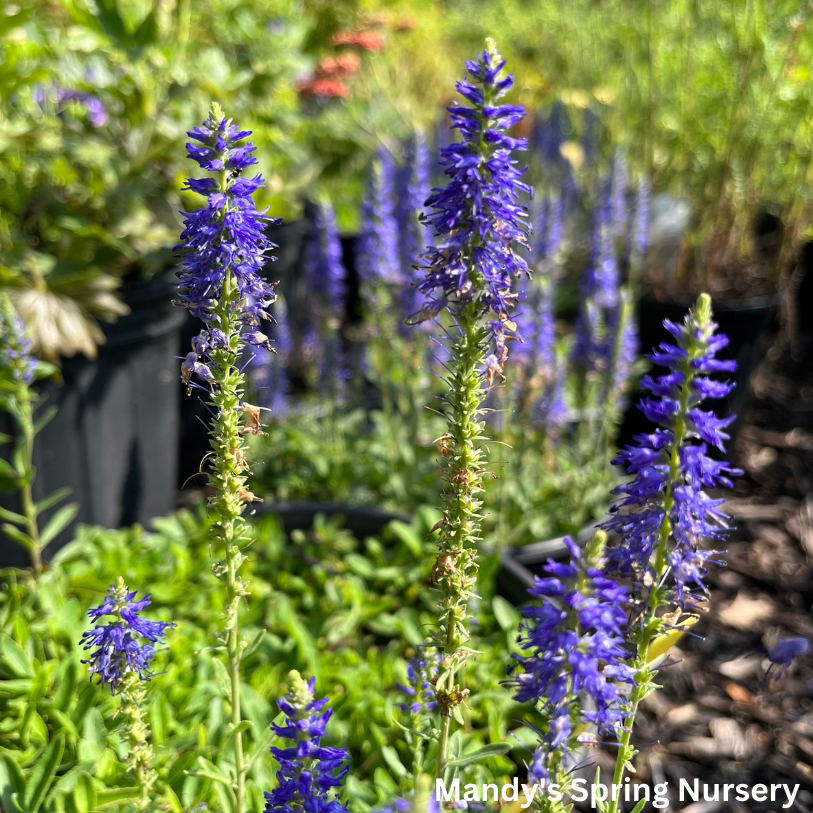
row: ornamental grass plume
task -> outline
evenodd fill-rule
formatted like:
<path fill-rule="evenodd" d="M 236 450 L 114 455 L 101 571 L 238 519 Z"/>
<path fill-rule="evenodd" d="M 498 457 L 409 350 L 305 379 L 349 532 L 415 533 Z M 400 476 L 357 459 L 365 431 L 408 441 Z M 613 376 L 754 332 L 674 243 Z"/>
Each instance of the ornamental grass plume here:
<path fill-rule="evenodd" d="M 145 809 L 150 804 L 150 794 L 158 773 L 151 769 L 152 747 L 149 741 L 149 726 L 147 718 L 147 683 L 154 676 L 150 669 L 158 643 L 162 643 L 168 630 L 176 627 L 174 623 L 146 620 L 139 614 L 151 603 L 149 594 L 137 601 L 135 591 L 129 592 L 123 578 L 119 577 L 109 590 L 102 604 L 87 613 L 95 623 L 92 629 L 83 633 L 80 643 L 85 651 L 92 650 L 88 659 L 81 662 L 87 663 L 91 679 L 98 677 L 100 685 L 109 686 L 112 695 L 120 697 L 120 712 L 124 719 L 123 729 L 129 748 L 126 764 L 134 779 L 140 792 L 138 803 L 139 809 Z M 98 623 L 105 616 L 113 619 L 105 624 Z"/>
<path fill-rule="evenodd" d="M 244 810 L 247 766 L 243 750 L 243 730 L 240 700 L 240 659 L 246 645 L 239 633 L 238 607 L 249 592 L 238 573 L 245 558 L 241 550 L 249 541 L 249 528 L 242 516 L 245 505 L 255 499 L 245 484 L 250 470 L 246 461 L 244 435 L 262 433 L 259 407 L 244 401 L 245 378 L 239 362 L 244 348 L 272 350 L 268 336 L 259 329 L 264 319 L 274 323 L 266 310 L 276 299 L 273 288 L 260 274 L 274 246 L 263 233 L 270 219 L 257 210 L 252 196 L 263 184 L 262 176 L 243 177 L 243 171 L 255 163 L 253 143 L 243 141 L 251 134 L 233 125 L 214 102 L 208 119 L 189 133 L 188 156 L 212 175 L 201 179 L 189 178 L 186 188 L 207 198 L 205 207 L 185 215 L 185 227 L 176 250 L 180 261 L 177 303 L 202 320 L 206 328 L 192 341 L 192 350 L 181 365 L 182 379 L 189 391 L 194 388 L 205 392 L 213 417 L 211 426 L 210 483 L 215 491 L 208 504 L 217 518 L 211 533 L 223 557 L 212 565 L 214 574 L 225 583 L 227 595 L 221 646 L 226 650 L 228 666 L 236 810 Z"/>
<path fill-rule="evenodd" d="M 614 490 L 617 500 L 603 528 L 618 535 L 618 543 L 610 547 L 608 572 L 630 579 L 632 586 L 629 639 L 635 651 L 630 661 L 636 684 L 626 705 L 626 722 L 618 730 L 619 748 L 613 784 L 620 784 L 636 752 L 631 743 L 632 726 L 640 702 L 656 688 L 653 679 L 655 671 L 647 659 L 650 643 L 670 629 L 679 628 L 684 612 L 694 609 L 707 595 L 704 579 L 707 563 L 714 562 L 718 552 L 699 547 L 702 540 L 722 541 L 728 531 L 728 520 L 721 508 L 724 500 L 709 498 L 704 489 L 729 486 L 740 471 L 707 455 L 709 444 L 723 453 L 728 435 L 724 432 L 734 417 L 722 419 L 700 407 L 701 401 L 726 397 L 734 385 L 710 378 L 710 374 L 734 371 L 736 363 L 716 358 L 729 341 L 716 331 L 709 295 L 701 295 L 681 326 L 666 320 L 664 325 L 675 341 L 663 344 L 647 358 L 668 370 L 668 374 L 642 379 L 642 387 L 651 393 L 638 404 L 647 418 L 660 425 L 653 433 L 636 436 L 634 445 L 619 453 L 616 464 L 625 466 L 631 479 Z M 608 805 L 608 813 L 618 813 L 617 802 Z M 668 607 L 669 613 L 658 612 Z"/>
<path fill-rule="evenodd" d="M 433 568 L 433 580 L 440 592 L 441 622 L 431 643 L 443 654 L 435 691 L 441 718 L 436 765 L 436 777 L 443 777 L 448 763 L 451 719 L 462 721 L 460 706 L 470 692 L 457 680 L 469 655 L 467 613 L 477 576 L 476 545 L 480 538 L 482 480 L 485 467 L 485 443 L 482 405 L 489 384 L 501 374 L 507 356 L 506 341 L 516 330 L 508 315 L 515 298 L 511 291 L 516 276 L 529 272 L 526 262 L 514 253 L 514 243 L 526 243 L 526 210 L 516 201 L 521 193 L 530 193 L 511 157 L 513 150 L 527 149 L 525 140 L 512 138 L 504 132 L 525 116 L 523 108 L 499 103 L 514 82 L 512 76 L 503 73 L 505 63 L 490 39 L 483 53 L 465 65 L 471 79 L 457 84 L 457 90 L 471 106 L 453 105 L 448 112 L 462 140 L 441 149 L 441 163 L 448 181 L 444 188 L 435 189 L 425 205 L 431 212 L 424 218 L 436 231 L 439 244 L 429 249 L 424 262 L 425 277 L 418 287 L 428 298 L 418 315 L 407 320 L 410 325 L 435 317 L 443 310 L 450 312 L 454 323 L 447 336 L 449 358 L 446 364 L 448 392 L 442 398 L 448 428 L 440 441 L 444 481 L 442 518 L 438 524 L 438 555 Z"/>
<path fill-rule="evenodd" d="M 265 813 L 348 813 L 347 808 L 333 795 L 333 790 L 339 787 L 349 768 L 349 754 L 346 750 L 320 745 L 332 713 L 332 709 L 326 709 L 328 698 L 316 700 L 314 696 L 315 679 L 306 682 L 298 671 L 291 671 L 288 676 L 289 692 L 278 701 L 278 707 L 286 718 L 283 725 L 272 723 L 271 728 L 278 737 L 290 740 L 293 744 L 286 748 L 272 747 L 271 752 L 280 765 L 277 775 L 278 786 L 274 791 L 265 793 Z"/>

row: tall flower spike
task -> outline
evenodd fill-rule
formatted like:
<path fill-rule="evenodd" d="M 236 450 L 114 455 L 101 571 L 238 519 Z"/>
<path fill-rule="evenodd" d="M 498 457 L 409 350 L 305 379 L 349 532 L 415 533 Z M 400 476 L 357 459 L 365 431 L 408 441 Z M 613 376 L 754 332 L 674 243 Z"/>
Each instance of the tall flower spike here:
<path fill-rule="evenodd" d="M 464 645 L 470 635 L 467 616 L 477 577 L 476 546 L 480 538 L 483 483 L 486 448 L 482 407 L 488 386 L 501 375 L 507 354 L 506 341 L 516 329 L 507 314 L 513 299 L 510 286 L 518 273 L 528 271 L 526 263 L 513 254 L 514 241 L 526 242 L 524 210 L 516 201 L 520 191 L 529 191 L 510 157 L 512 149 L 525 148 L 525 141 L 510 138 L 503 132 L 523 117 L 524 109 L 497 103 L 512 85 L 512 76 L 503 74 L 504 62 L 490 39 L 483 54 L 465 65 L 474 83 L 460 82 L 457 90 L 473 107 L 450 107 L 453 123 L 464 139 L 443 149 L 441 162 L 450 181 L 444 189 L 436 189 L 426 204 L 435 210 L 427 219 L 441 238 L 440 246 L 429 249 L 425 279 L 419 288 L 432 298 L 410 324 L 433 318 L 442 308 L 449 308 L 455 320 L 446 337 L 448 391 L 441 397 L 448 427 L 440 441 L 444 481 L 442 520 L 436 525 L 438 553 L 432 575 L 440 593 L 440 621 L 431 642 L 443 654 L 435 691 L 441 718 L 435 776 L 444 777 L 448 761 L 452 717 L 460 718 L 460 707 L 469 693 L 457 680 L 470 652 Z"/>
<path fill-rule="evenodd" d="M 100 684 L 109 686 L 112 694 L 120 696 L 120 711 L 124 719 L 123 731 L 129 746 L 127 765 L 135 780 L 140 792 L 137 804 L 143 810 L 150 804 L 150 793 L 158 774 L 150 768 L 152 752 L 149 736 L 146 682 L 154 676 L 150 669 L 156 645 L 162 643 L 168 630 L 175 627 L 174 623 L 150 621 L 141 617 L 141 611 L 151 604 L 149 594 L 137 601 L 136 591 L 130 592 L 120 576 L 111 587 L 102 604 L 87 614 L 96 623 L 92 629 L 83 633 L 80 643 L 85 650 L 93 650 L 87 661 L 91 677 L 98 676 Z M 105 616 L 113 619 L 106 624 L 98 623 Z"/>
<path fill-rule="evenodd" d="M 342 249 L 336 225 L 336 220 L 333 206 L 328 202 L 319 203 L 315 208 L 313 226 L 306 254 L 306 274 L 311 292 L 320 299 L 327 312 L 340 317 L 344 314 L 346 291 L 346 274 L 342 261 Z"/>
<path fill-rule="evenodd" d="M 240 696 L 240 663 L 244 646 L 239 633 L 238 607 L 248 592 L 238 573 L 245 558 L 240 548 L 249 541 L 249 527 L 242 515 L 246 504 L 256 499 L 246 486 L 249 469 L 246 463 L 245 434 L 261 434 L 260 409 L 244 400 L 245 379 L 242 360 L 243 347 L 271 349 L 270 339 L 258 329 L 262 319 L 274 322 L 265 310 L 276 298 L 272 287 L 259 275 L 273 246 L 263 234 L 267 219 L 258 212 L 252 196 L 263 184 L 262 177 L 242 178 L 242 171 L 255 163 L 253 143 L 242 143 L 250 132 L 238 130 L 214 103 L 208 121 L 188 134 L 199 144 L 187 143 L 187 155 L 215 177 L 187 180 L 187 188 L 207 197 L 207 206 L 187 215 L 178 251 L 180 259 L 178 303 L 203 320 L 205 329 L 195 338 L 182 366 L 182 379 L 189 389 L 197 387 L 207 392 L 213 418 L 210 432 L 209 477 L 213 492 L 208 504 L 217 518 L 211 533 L 223 557 L 213 565 L 213 573 L 225 583 L 227 600 L 224 610 L 223 648 L 228 662 L 230 718 L 235 774 L 236 809 L 244 810 L 247 767 L 244 754 Z"/>
<path fill-rule="evenodd" d="M 680 327 L 667 320 L 663 324 L 675 340 L 675 344 L 664 343 L 647 358 L 670 371 L 656 378 L 645 376 L 641 386 L 652 394 L 638 405 L 649 420 L 661 426 L 652 433 L 636 436 L 636 444 L 619 453 L 616 465 L 624 465 L 632 480 L 614 489 L 618 499 L 604 527 L 619 534 L 622 543 L 611 550 L 610 557 L 622 574 L 648 572 L 658 582 L 670 566 L 681 606 L 694 600 L 693 586 L 704 591 L 705 564 L 715 553 L 698 547 L 699 540 L 725 538 L 727 527 L 727 517 L 720 509 L 725 500 L 708 498 L 704 488 L 732 485 L 731 479 L 742 472 L 707 456 L 708 444 L 724 451 L 725 430 L 734 418 L 719 419 L 713 412 L 699 409 L 702 400 L 724 398 L 734 386 L 708 377 L 710 373 L 734 371 L 736 362 L 716 359 L 716 354 L 729 343 L 726 336 L 715 334 L 717 325 L 712 321 L 711 300 L 704 293 Z"/>
<path fill-rule="evenodd" d="M 359 247 L 358 268 L 361 279 L 369 285 L 380 281 L 385 283 L 396 284 L 401 281 L 398 252 L 398 229 L 393 208 L 395 169 L 392 156 L 386 149 L 381 148 L 369 168 L 362 214 L 362 230 Z"/>
<path fill-rule="evenodd" d="M 240 130 L 224 117 L 218 105 L 213 105 L 210 117 L 203 125 L 189 132 L 189 136 L 200 144 L 187 143 L 188 157 L 216 176 L 199 179 L 188 178 L 186 188 L 207 198 L 207 206 L 185 215 L 185 227 L 176 250 L 180 257 L 178 304 L 186 308 L 212 329 L 225 330 L 228 322 L 237 321 L 243 325 L 246 343 L 256 346 L 267 346 L 267 339 L 257 329 L 261 319 L 268 319 L 266 309 L 276 300 L 273 289 L 260 274 L 274 246 L 264 235 L 266 222 L 280 223 L 258 212 L 252 196 L 263 184 L 263 177 L 242 178 L 243 170 L 256 163 L 253 143 L 238 144 L 252 133 Z"/>
<path fill-rule="evenodd" d="M 9 375 L 13 381 L 28 384 L 32 383 L 37 365 L 37 358 L 31 355 L 31 340 L 26 336 L 25 328 L 7 294 L 3 293 L 0 296 L 0 370 Z M 0 404 L 5 397 L 4 393 L 0 391 Z"/>
<path fill-rule="evenodd" d="M 272 747 L 271 752 L 280 765 L 277 775 L 278 787 L 273 791 L 264 794 L 266 800 L 265 813 L 347 813 L 347 809 L 331 793 L 334 788 L 338 788 L 348 770 L 349 753 L 345 750 L 320 745 L 326 726 L 332 714 L 332 709 L 325 709 L 328 699 L 314 700 L 314 678 L 307 683 L 298 672 L 292 671 L 288 678 L 290 690 L 277 704 L 286 718 L 283 725 L 271 724 L 275 735 L 293 741 L 289 748 Z"/>
<path fill-rule="evenodd" d="M 567 565 L 550 561 L 545 570 L 550 577 L 537 579 L 528 593 L 539 601 L 524 608 L 519 640 L 525 654 L 513 656 L 517 662 L 507 683 L 515 689 L 515 701 L 538 705 L 545 720 L 543 736 L 530 767 L 534 781 L 561 783 L 565 775 L 568 753 L 575 747 L 582 720 L 593 723 L 602 731 L 614 731 L 625 720 L 625 703 L 617 683 L 632 683 L 633 670 L 626 664 L 624 644 L 626 589 L 605 577 L 598 568 L 606 537 L 599 532 L 585 552 L 566 538 L 571 557 Z M 593 710 L 585 711 L 584 697 L 592 699 Z"/>
<path fill-rule="evenodd" d="M 701 295 L 681 326 L 665 320 L 664 325 L 676 343 L 663 343 L 648 358 L 669 371 L 665 375 L 644 378 L 641 386 L 652 394 L 638 405 L 650 421 L 660 425 L 653 433 L 636 436 L 636 443 L 618 454 L 617 465 L 624 465 L 632 479 L 614 490 L 617 501 L 603 527 L 618 534 L 621 540 L 609 551 L 610 570 L 631 577 L 638 598 L 629 638 L 635 649 L 635 685 L 628 702 L 628 722 L 619 735 L 613 785 L 619 785 L 636 752 L 631 743 L 631 732 L 639 704 L 655 687 L 648 651 L 652 642 L 671 628 L 679 627 L 682 611 L 697 604 L 696 588 L 704 592 L 705 565 L 716 554 L 699 546 L 704 539 L 719 540 L 727 534 L 727 517 L 721 510 L 722 501 L 709 498 L 703 488 L 732 485 L 730 478 L 742 473 L 706 455 L 709 443 L 724 452 L 725 428 L 734 418 L 722 419 L 698 407 L 707 398 L 723 398 L 734 385 L 709 378 L 710 374 L 733 371 L 736 363 L 715 357 L 728 343 L 726 336 L 717 334 L 708 294 Z M 660 608 L 678 603 L 681 611 L 662 615 Z M 618 802 L 609 803 L 607 813 L 619 813 Z"/>
<path fill-rule="evenodd" d="M 425 246 L 424 228 L 421 218 L 424 203 L 429 194 L 429 168 L 428 149 L 423 135 L 416 130 L 405 149 L 405 164 L 398 176 L 396 214 L 399 238 L 399 256 L 402 275 L 402 284 L 399 297 L 401 310 L 408 317 L 414 315 L 420 307 L 421 296 L 417 288 L 423 278 L 419 266 Z"/>
<path fill-rule="evenodd" d="M 426 218 L 440 239 L 437 247 L 430 247 L 426 259 L 426 276 L 420 287 L 428 299 L 417 320 L 432 318 L 447 307 L 458 316 L 470 303 L 480 315 L 492 312 L 495 337 L 504 331 L 513 301 L 511 290 L 514 278 L 528 271 L 527 263 L 514 252 L 514 243 L 527 244 L 527 211 L 518 202 L 520 194 L 531 194 L 531 188 L 520 180 L 523 173 L 512 159 L 513 150 L 527 150 L 527 141 L 506 136 L 506 131 L 525 116 L 524 108 L 498 103 L 514 83 L 512 75 L 503 75 L 504 62 L 494 47 L 490 46 L 479 58 L 465 65 L 472 80 L 457 83 L 457 91 L 472 107 L 456 105 L 448 109 L 455 128 L 463 139 L 441 150 L 441 165 L 449 179 L 445 188 L 437 188 L 426 202 L 426 207 L 433 210 Z"/>

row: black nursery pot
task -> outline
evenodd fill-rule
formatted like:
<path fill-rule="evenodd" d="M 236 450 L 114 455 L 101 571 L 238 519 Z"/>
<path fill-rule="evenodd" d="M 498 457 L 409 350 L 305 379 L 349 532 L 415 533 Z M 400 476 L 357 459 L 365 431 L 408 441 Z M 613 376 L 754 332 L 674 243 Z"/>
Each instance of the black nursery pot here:
<path fill-rule="evenodd" d="M 759 339 L 768 326 L 772 314 L 779 302 L 778 294 L 740 300 L 712 301 L 714 320 L 719 326 L 719 331 L 729 337 L 729 345 L 718 353 L 718 358 L 737 361 L 736 374 L 721 376 L 734 381 L 736 387 L 728 397 L 717 402 L 708 402 L 707 408 L 712 408 L 719 417 L 738 416 L 727 430 L 733 444 L 748 398 L 748 384 L 751 373 L 760 361 L 763 350 Z M 693 302 L 659 301 L 650 296 L 643 296 L 639 305 L 639 328 L 641 352 L 648 353 L 662 342 L 672 340 L 662 324 L 665 319 L 681 324 Z M 632 399 L 621 426 L 618 439 L 619 447 L 631 443 L 634 435 L 652 431 L 654 427 L 637 407 L 637 399 Z M 666 371 L 654 366 L 650 374 L 659 375 Z"/>
<path fill-rule="evenodd" d="M 137 281 L 125 284 L 123 295 L 132 312 L 111 325 L 103 325 L 106 340 L 94 361 L 79 357 L 64 360 L 62 386 L 48 380 L 37 387 L 45 404 L 59 408 L 55 417 L 36 438 L 34 456 L 36 471 L 34 498 L 40 500 L 57 489 L 71 487 L 70 501 L 79 503 L 77 518 L 45 549 L 46 560 L 73 537 L 75 523 L 90 523 L 112 528 L 141 523 L 170 512 L 175 508 L 180 387 L 178 377 L 181 327 L 186 314 L 171 304 L 173 275 L 167 274 L 147 282 Z M 27 566 L 26 552 L 0 533 L 0 566 Z M 2 494 L 0 504 L 19 512 L 17 494 Z M 2 431 L 14 431 L 7 415 L 2 415 Z M 40 518 L 41 529 L 54 511 L 47 511 Z M 10 443 L 0 450 L 8 456 Z"/>

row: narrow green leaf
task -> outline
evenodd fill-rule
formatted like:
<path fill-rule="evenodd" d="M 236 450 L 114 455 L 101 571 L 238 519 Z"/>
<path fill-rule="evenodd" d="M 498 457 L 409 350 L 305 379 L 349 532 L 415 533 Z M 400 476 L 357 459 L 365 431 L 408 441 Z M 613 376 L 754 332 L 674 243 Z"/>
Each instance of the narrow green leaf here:
<path fill-rule="evenodd" d="M 89 774 L 83 772 L 79 777 L 73 793 L 73 797 L 76 813 L 90 813 L 96 809 L 97 801 L 97 791 Z"/>
<path fill-rule="evenodd" d="M 124 801 L 135 800 L 140 797 L 140 789 L 134 788 L 120 788 L 108 789 L 97 791 L 96 798 L 96 808 L 102 808 Z"/>
<path fill-rule="evenodd" d="M 68 713 L 75 698 L 75 693 L 78 668 L 75 660 L 71 659 L 67 659 L 60 668 L 56 678 L 58 686 L 54 695 L 53 702 L 53 709 Z"/>
<path fill-rule="evenodd" d="M 33 548 L 33 542 L 31 538 L 14 526 L 8 523 L 3 523 L 2 528 L 3 532 L 13 540 L 22 546 L 27 550 L 31 551 Z"/>
<path fill-rule="evenodd" d="M 73 490 L 69 487 L 65 487 L 57 490 L 37 503 L 35 507 L 37 514 L 54 506 L 70 495 Z"/>
<path fill-rule="evenodd" d="M 72 503 L 61 508 L 53 515 L 40 535 L 40 543 L 43 548 L 48 544 L 73 520 L 77 513 L 79 507 L 77 503 Z"/>
<path fill-rule="evenodd" d="M 33 676 L 33 666 L 30 659 L 24 650 L 10 637 L 4 634 L 0 634 L 0 668 L 4 673 L 9 674 L 15 677 L 23 678 Z"/>
<path fill-rule="evenodd" d="M 510 631 L 515 632 L 518 627 L 520 617 L 519 613 L 506 599 L 499 595 L 495 595 L 492 602 L 492 607 L 495 618 L 500 626 L 505 631 Z"/>
<path fill-rule="evenodd" d="M 231 698 L 231 683 L 227 668 L 221 660 L 214 658 L 212 661 L 216 679 L 221 693 L 224 698 L 228 700 Z"/>
<path fill-rule="evenodd" d="M 405 778 L 409 776 L 409 773 L 401 761 L 395 749 L 390 746 L 386 745 L 380 750 L 385 761 L 394 774 L 401 778 Z"/>
<path fill-rule="evenodd" d="M 18 763 L 8 754 L 0 754 L 0 801 L 4 809 L 10 811 L 12 806 L 12 794 L 23 794 L 25 787 L 25 780 L 21 769 Z"/>
<path fill-rule="evenodd" d="M 642 799 L 636 805 L 630 813 L 640 813 L 644 808 L 646 804 L 646 799 Z"/>
<path fill-rule="evenodd" d="M 24 800 L 27 813 L 37 813 L 52 782 L 61 761 L 64 748 L 64 735 L 60 732 L 50 743 L 38 760 L 26 787 Z"/>
<path fill-rule="evenodd" d="M 503 755 L 508 753 L 512 747 L 510 743 L 493 743 L 449 761 L 448 767 L 462 767 L 494 757 Z"/>
<path fill-rule="evenodd" d="M 34 428 L 35 434 L 39 433 L 55 416 L 59 410 L 54 404 L 41 411 L 34 423 Z"/>
<path fill-rule="evenodd" d="M 241 660 L 248 658 L 259 646 L 262 641 L 265 634 L 265 629 L 261 629 L 246 648 L 242 655 Z"/>
<path fill-rule="evenodd" d="M 23 525 L 27 522 L 25 516 L 7 509 L 0 506 L 0 519 L 19 525 Z"/>

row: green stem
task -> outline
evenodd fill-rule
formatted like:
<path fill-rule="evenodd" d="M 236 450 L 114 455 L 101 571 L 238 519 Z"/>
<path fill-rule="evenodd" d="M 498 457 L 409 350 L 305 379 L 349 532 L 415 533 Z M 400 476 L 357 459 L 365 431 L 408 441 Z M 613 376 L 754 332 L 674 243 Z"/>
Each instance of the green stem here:
<path fill-rule="evenodd" d="M 41 543 L 38 528 L 36 506 L 32 493 L 33 477 L 33 457 L 35 432 L 31 402 L 31 394 L 26 384 L 21 384 L 18 391 L 17 404 L 18 408 L 17 419 L 22 435 L 21 443 L 25 464 L 26 473 L 20 485 L 20 493 L 22 512 L 25 518 L 26 531 L 31 541 L 30 555 L 32 566 L 36 574 L 40 574 L 43 570 L 41 551 Z"/>
<path fill-rule="evenodd" d="M 468 655 L 461 648 L 469 638 L 466 626 L 467 606 L 476 579 L 477 567 L 475 546 L 480 537 L 481 521 L 479 496 L 482 491 L 482 446 L 485 440 L 483 435 L 480 408 L 485 392 L 481 368 L 483 361 L 484 329 L 479 326 L 476 306 L 472 304 L 463 309 L 458 318 L 459 335 L 452 350 L 453 368 L 449 382 L 451 391 L 445 396 L 449 408 L 443 449 L 445 485 L 443 491 L 444 513 L 439 526 L 438 555 L 432 575 L 442 594 L 440 605 L 444 622 L 436 644 L 443 654 L 442 671 L 435 688 L 442 715 L 437 757 L 436 776 L 442 778 L 449 760 L 448 750 L 452 716 L 468 694 L 468 690 L 458 687 L 455 680 Z"/>
<path fill-rule="evenodd" d="M 133 777 L 140 792 L 137 807 L 141 810 L 146 810 L 150 803 L 150 796 L 156 773 L 150 769 L 152 750 L 148 741 L 148 727 L 145 717 L 144 703 L 146 694 L 143 685 L 135 673 L 128 672 L 120 690 L 121 701 L 120 710 L 125 720 L 124 728 L 129 748 L 127 766 Z"/>
<path fill-rule="evenodd" d="M 235 768 L 234 788 L 237 811 L 245 810 L 245 783 L 247 768 L 244 756 L 240 693 L 240 663 L 244 646 L 240 638 L 238 612 L 241 599 L 247 595 L 246 586 L 239 577 L 238 571 L 244 560 L 240 548 L 245 539 L 247 525 L 241 516 L 247 499 L 243 431 L 243 417 L 245 409 L 242 399 L 246 381 L 237 364 L 243 345 L 240 333 L 240 323 L 233 320 L 233 309 L 240 296 L 231 268 L 225 270 L 220 300 L 214 314 L 226 337 L 225 347 L 211 351 L 214 390 L 211 399 L 216 414 L 211 432 L 212 466 L 210 481 L 216 492 L 209 503 L 219 518 L 213 527 L 213 535 L 222 545 L 224 559 L 215 565 L 215 574 L 225 582 L 227 596 L 224 610 L 227 668 L 230 686 L 228 699 L 231 707 L 231 726 Z M 227 179 L 225 171 L 220 176 L 221 189 L 226 189 Z"/>

